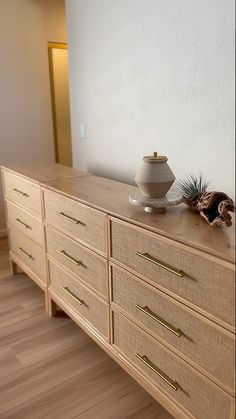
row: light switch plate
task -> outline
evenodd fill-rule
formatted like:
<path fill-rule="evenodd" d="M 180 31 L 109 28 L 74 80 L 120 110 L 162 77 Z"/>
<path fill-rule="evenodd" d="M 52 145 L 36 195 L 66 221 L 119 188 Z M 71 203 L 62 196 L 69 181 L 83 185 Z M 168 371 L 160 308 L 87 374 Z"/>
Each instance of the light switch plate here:
<path fill-rule="evenodd" d="M 86 131 L 86 125 L 85 123 L 81 123 L 80 126 L 80 137 L 81 139 L 85 139 L 87 138 Z"/>

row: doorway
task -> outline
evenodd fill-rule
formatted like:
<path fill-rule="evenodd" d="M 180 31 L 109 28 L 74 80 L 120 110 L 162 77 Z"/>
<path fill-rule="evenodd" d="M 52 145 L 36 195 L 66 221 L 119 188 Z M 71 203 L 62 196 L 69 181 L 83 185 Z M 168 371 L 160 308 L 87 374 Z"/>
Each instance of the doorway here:
<path fill-rule="evenodd" d="M 72 166 L 72 158 L 71 135 L 70 117 L 69 98 L 68 60 L 67 44 L 61 43 L 49 42 L 48 45 L 49 67 L 50 74 L 51 96 L 52 107 L 53 125 L 54 136 L 55 158 L 56 162 L 68 166 Z"/>

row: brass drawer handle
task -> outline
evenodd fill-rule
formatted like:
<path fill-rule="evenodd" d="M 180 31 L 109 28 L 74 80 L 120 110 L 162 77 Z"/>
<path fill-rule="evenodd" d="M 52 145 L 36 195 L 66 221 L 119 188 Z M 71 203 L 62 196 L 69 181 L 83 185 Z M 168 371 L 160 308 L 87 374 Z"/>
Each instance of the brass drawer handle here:
<path fill-rule="evenodd" d="M 29 197 L 30 196 L 26 193 L 16 188 L 13 188 L 14 191 L 21 195 L 25 197 Z"/>
<path fill-rule="evenodd" d="M 146 355 L 141 356 L 140 354 L 136 353 L 136 357 L 148 367 L 161 378 L 172 388 L 177 391 L 180 387 L 178 383 L 170 378 L 162 371 L 151 362 Z"/>
<path fill-rule="evenodd" d="M 68 215 L 63 212 L 60 212 L 56 211 L 57 214 L 61 217 L 66 219 L 71 222 L 75 224 L 80 224 L 86 226 L 86 224 L 79 220 L 72 217 Z"/>
<path fill-rule="evenodd" d="M 182 277 L 184 276 L 184 272 L 180 270 L 175 269 L 170 266 L 166 264 L 164 264 L 160 262 L 155 258 L 153 257 L 148 253 L 142 253 L 138 251 L 137 250 L 136 255 L 137 255 L 155 264 L 176 275 L 180 277 Z"/>
<path fill-rule="evenodd" d="M 21 224 L 26 228 L 31 230 L 32 229 L 31 226 L 28 225 L 18 218 L 16 218 L 16 221 Z"/>
<path fill-rule="evenodd" d="M 77 302 L 79 303 L 79 305 L 85 304 L 83 303 L 85 302 L 78 297 L 67 287 L 63 287 L 61 286 L 62 289 L 68 294 Z"/>
<path fill-rule="evenodd" d="M 22 247 L 17 248 L 26 256 L 30 259 L 34 260 L 34 257 L 30 254 L 25 251 Z"/>
<path fill-rule="evenodd" d="M 167 329 L 175 335 L 179 337 L 181 336 L 183 332 L 179 329 L 176 328 L 160 317 L 158 316 L 154 313 L 146 306 L 143 307 L 138 304 L 136 304 L 136 308 L 137 308 L 148 316 Z"/>
<path fill-rule="evenodd" d="M 78 266 L 84 266 L 82 267 L 87 268 L 87 266 L 83 264 L 83 262 L 79 260 L 76 259 L 70 255 L 64 250 L 57 250 L 57 252 L 61 254 L 66 258 L 73 263 Z"/>

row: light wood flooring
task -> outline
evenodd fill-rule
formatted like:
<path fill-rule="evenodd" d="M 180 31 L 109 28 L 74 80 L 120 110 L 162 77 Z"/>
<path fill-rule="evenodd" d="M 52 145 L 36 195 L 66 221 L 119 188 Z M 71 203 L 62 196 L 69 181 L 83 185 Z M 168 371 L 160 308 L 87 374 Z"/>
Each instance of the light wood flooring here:
<path fill-rule="evenodd" d="M 51 318 L 45 313 L 43 292 L 24 274 L 10 275 L 8 260 L 7 243 L 6 239 L 0 239 L 0 419 L 70 419 L 74 418 L 87 419 L 172 419 L 170 415 L 78 327 L 66 316 Z"/>

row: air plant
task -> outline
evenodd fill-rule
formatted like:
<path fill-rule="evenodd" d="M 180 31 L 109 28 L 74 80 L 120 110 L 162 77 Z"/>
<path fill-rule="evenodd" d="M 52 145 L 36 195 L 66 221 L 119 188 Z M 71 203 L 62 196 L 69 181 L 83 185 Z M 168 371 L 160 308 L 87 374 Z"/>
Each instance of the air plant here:
<path fill-rule="evenodd" d="M 178 185 L 183 196 L 183 202 L 184 202 L 191 207 L 196 209 L 197 204 L 201 196 L 207 189 L 209 185 L 209 182 L 205 180 L 202 174 L 197 175 L 191 174 L 183 180 L 179 181 Z"/>

